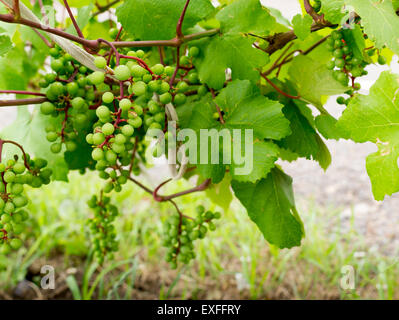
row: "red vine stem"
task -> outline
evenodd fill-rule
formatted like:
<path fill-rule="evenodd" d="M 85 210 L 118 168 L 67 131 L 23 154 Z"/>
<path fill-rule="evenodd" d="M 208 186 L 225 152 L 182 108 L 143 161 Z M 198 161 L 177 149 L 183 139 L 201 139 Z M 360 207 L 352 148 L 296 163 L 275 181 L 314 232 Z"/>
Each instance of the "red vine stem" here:
<path fill-rule="evenodd" d="M 176 34 L 177 38 L 181 39 L 185 37 L 184 36 L 182 32 L 182 27 L 184 20 L 185 15 L 187 11 L 188 6 L 190 2 L 190 0 L 187 0 L 184 7 L 180 17 L 177 24 L 176 30 Z"/>
<path fill-rule="evenodd" d="M 127 59 L 131 59 L 136 61 L 144 68 L 148 71 L 149 71 L 152 76 L 154 74 L 152 70 L 150 68 L 145 62 L 145 61 L 139 58 L 131 56 L 121 54 L 120 57 L 121 58 Z"/>
<path fill-rule="evenodd" d="M 83 34 L 79 26 L 78 25 L 74 16 L 67 1 L 68 0 L 63 0 L 64 4 L 71 19 L 75 29 L 80 38 L 84 38 Z"/>
<path fill-rule="evenodd" d="M 178 197 L 196 192 L 205 191 L 203 190 L 207 189 L 211 182 L 210 178 L 206 180 L 201 184 L 191 189 L 190 189 L 177 193 L 167 196 L 162 196 L 158 195 L 158 191 L 165 185 L 173 179 L 169 179 L 164 182 L 154 189 L 153 194 L 152 192 L 155 201 L 159 202 L 163 202 L 171 200 Z"/>
<path fill-rule="evenodd" d="M 26 153 L 24 149 L 21 145 L 16 142 L 9 140 L 1 140 L 0 138 L 0 147 L 1 145 L 0 152 L 0 163 L 1 161 L 1 156 L 3 145 L 9 143 L 7 144 L 12 144 L 18 147 L 21 151 L 23 155 L 24 160 L 24 164 L 27 169 L 30 170 L 30 165 L 29 167 L 28 159 Z"/>
<path fill-rule="evenodd" d="M 48 101 L 47 98 L 43 98 L 45 97 L 41 98 L 24 99 L 10 100 L 0 100 L 0 107 L 18 106 L 22 106 L 34 104 L 40 104 L 46 101 Z"/>
<path fill-rule="evenodd" d="M 264 75 L 262 74 L 260 75 L 277 91 L 284 96 L 285 96 L 292 99 L 300 99 L 300 96 L 293 96 L 283 91 L 277 86 L 269 79 Z"/>

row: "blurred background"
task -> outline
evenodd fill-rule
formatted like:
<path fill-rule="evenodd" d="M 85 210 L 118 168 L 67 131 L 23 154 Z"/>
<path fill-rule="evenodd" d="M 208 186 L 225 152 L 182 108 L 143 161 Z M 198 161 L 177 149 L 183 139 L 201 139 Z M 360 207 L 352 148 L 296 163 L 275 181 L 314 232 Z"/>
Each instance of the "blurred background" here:
<path fill-rule="evenodd" d="M 371 144 L 357 144 L 342 140 L 327 142 L 334 162 L 325 173 L 314 161 L 299 160 L 293 163 L 281 163 L 286 172 L 293 177 L 297 204 L 306 229 L 306 237 L 301 247 L 290 250 L 279 250 L 267 244 L 238 201 L 233 201 L 228 209 L 215 207 L 198 193 L 177 200 L 182 210 L 189 213 L 194 211 L 197 205 L 202 204 L 207 208 L 223 211 L 223 219 L 218 221 L 217 230 L 197 244 L 197 259 L 189 265 L 178 270 L 172 270 L 163 262 L 164 250 L 161 245 L 162 222 L 175 210 L 167 204 L 157 204 L 147 195 L 133 186 L 127 186 L 114 200 L 120 204 L 121 216 L 117 222 L 118 235 L 121 249 L 114 260 L 99 268 L 91 257 L 89 236 L 86 221 L 90 213 L 85 201 L 101 188 L 101 182 L 94 173 L 86 174 L 84 178 L 76 173 L 70 174 L 70 184 L 56 182 L 39 190 L 29 190 L 28 195 L 31 200 L 29 207 L 32 216 L 31 233 L 25 248 L 8 257 L 0 256 L 0 299 L 98 299 L 286 299 L 398 299 L 399 266 L 397 257 L 399 245 L 399 199 L 397 195 L 380 202 L 374 201 L 365 167 L 365 157 L 377 149 Z M 264 5 L 280 9 L 288 20 L 301 11 L 298 0 L 263 0 Z M 40 290 L 41 269 L 45 264 L 54 267 L 56 283 L 54 290 Z M 387 67 L 368 66 L 368 80 L 361 81 L 362 93 L 367 94 L 369 87 Z M 0 108 L 0 130 L 15 120 L 16 108 Z M 343 109 L 332 96 L 326 109 L 338 118 Z M 146 178 L 148 184 L 156 185 L 164 169 L 154 168 Z M 354 287 L 348 288 L 341 284 L 348 269 L 353 271 Z M 190 185 L 187 181 L 165 188 L 165 193 L 173 193 Z M 390 68 L 399 73 L 398 57 L 394 58 Z"/>

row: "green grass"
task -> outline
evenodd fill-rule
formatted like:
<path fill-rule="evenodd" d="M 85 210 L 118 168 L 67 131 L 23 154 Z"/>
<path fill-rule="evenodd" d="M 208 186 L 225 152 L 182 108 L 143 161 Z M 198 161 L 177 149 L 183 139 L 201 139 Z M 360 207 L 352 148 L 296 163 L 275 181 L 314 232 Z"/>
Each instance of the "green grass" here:
<path fill-rule="evenodd" d="M 146 194 L 134 186 L 127 185 L 121 193 L 114 195 L 114 202 L 118 203 L 122 214 L 117 221 L 117 228 L 120 241 L 120 249 L 115 259 L 100 267 L 92 260 L 88 230 L 84 221 L 91 215 L 86 203 L 90 196 L 100 190 L 102 182 L 92 174 L 83 177 L 72 173 L 69 184 L 57 182 L 39 190 L 29 190 L 28 194 L 31 200 L 29 207 L 33 219 L 30 228 L 31 234 L 27 241 L 27 247 L 8 257 L 0 257 L 0 289 L 9 290 L 25 277 L 28 267 L 35 261 L 52 261 L 57 257 L 57 270 L 62 273 L 71 266 L 77 267 L 78 273 L 66 275 L 66 283 L 74 299 L 125 299 L 145 297 L 164 299 L 169 298 L 184 299 L 188 298 L 313 299 L 391 299 L 398 298 L 397 290 L 399 269 L 395 259 L 383 256 L 377 252 L 371 252 L 353 226 L 347 231 L 342 230 L 338 210 L 329 208 L 320 209 L 307 200 L 299 205 L 306 229 L 306 236 L 301 247 L 290 250 L 280 250 L 268 245 L 238 202 L 233 202 L 230 208 L 217 223 L 218 229 L 196 245 L 197 259 L 191 264 L 173 272 L 163 260 L 164 250 L 161 246 L 162 223 L 175 209 L 167 203 L 157 204 Z M 176 200 L 185 214 L 193 214 L 196 206 L 202 204 L 211 210 L 218 209 L 200 194 L 194 194 Z M 355 290 L 344 290 L 339 287 L 342 276 L 341 268 L 347 265 L 353 266 L 356 278 Z M 165 193 L 174 192 L 187 186 L 187 182 L 179 182 L 176 186 L 165 187 Z M 148 297 L 136 288 L 138 283 L 151 286 Z M 365 257 L 359 259 L 359 253 L 365 253 Z"/>

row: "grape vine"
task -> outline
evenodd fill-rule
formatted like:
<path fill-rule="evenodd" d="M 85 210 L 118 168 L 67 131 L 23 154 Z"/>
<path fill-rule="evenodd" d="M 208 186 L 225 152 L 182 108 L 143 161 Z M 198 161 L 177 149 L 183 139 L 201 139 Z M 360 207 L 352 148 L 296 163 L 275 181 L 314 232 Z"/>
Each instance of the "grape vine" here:
<path fill-rule="evenodd" d="M 161 2 L 153 0 L 112 1 L 87 7 L 74 3 L 79 8 L 77 18 L 66 0 L 61 1 L 69 20 L 51 24 L 41 0 L 31 8 L 17 0 L 1 0 L 0 25 L 18 24 L 21 31 L 0 28 L 0 85 L 5 86 L 0 94 L 16 95 L 16 99 L 0 100 L 0 107 L 20 105 L 19 124 L 24 119 L 27 128 L 7 129 L 0 133 L 0 241 L 4 254 L 22 246 L 24 225 L 29 216 L 24 209 L 28 201 L 24 194 L 24 185 L 37 188 L 54 180 L 67 180 L 69 171 L 96 171 L 103 182 L 102 189 L 87 202 L 92 214 L 88 221 L 95 256 L 101 265 L 117 253 L 119 240 L 114 223 L 119 215 L 117 204 L 113 202 L 113 194 L 121 192 L 126 184 L 132 183 L 146 192 L 157 202 L 168 202 L 175 212 L 165 223 L 163 237 L 167 260 L 174 269 L 195 259 L 195 242 L 216 228 L 215 221 L 223 216 L 215 207 L 224 205 L 218 192 L 233 193 L 247 210 L 249 217 L 258 227 L 268 242 L 280 248 L 299 246 L 304 236 L 304 227 L 295 206 L 291 179 L 275 161 L 279 159 L 291 161 L 301 158 L 317 161 L 324 170 L 331 164 L 331 156 L 323 139 L 351 139 L 357 142 L 370 141 L 378 145 L 379 151 L 368 158 L 367 165 L 375 196 L 378 200 L 399 191 L 399 174 L 396 161 L 399 151 L 395 128 L 398 86 L 392 73 L 384 73 L 367 96 L 362 94 L 360 83 L 371 64 L 387 65 L 399 51 L 398 35 L 393 32 L 379 33 L 373 6 L 357 0 L 346 0 L 334 5 L 324 0 L 303 0 L 304 11 L 285 24 L 275 11 L 264 7 L 259 0 L 220 1 L 218 6 L 207 0 L 177 0 Z M 151 165 L 149 155 L 160 158 L 170 166 L 170 178 L 152 188 L 141 182 L 141 177 Z M 379 28 L 396 31 L 399 24 L 395 1 L 379 2 Z M 181 210 L 178 198 L 204 191 L 213 199 L 198 207 L 195 214 Z M 195 181 L 197 186 L 168 195 L 161 194 L 160 189 L 176 180 Z M 328 96 L 338 96 L 335 101 L 345 109 L 340 119 L 333 118 L 325 103 Z M 201 148 L 204 131 L 216 133 L 217 146 Z M 198 144 L 191 148 L 187 145 L 192 135 Z M 32 114 L 22 106 L 37 105 Z M 97 17 L 108 11 L 110 16 L 100 21 Z M 378 105 L 383 105 L 385 118 L 378 111 Z M 310 104 L 317 108 L 318 114 L 311 113 Z M 16 81 L 10 81 L 6 74 L 14 74 Z M 9 63 L 15 55 L 19 63 Z M 246 141 L 246 133 L 251 132 L 251 139 Z M 375 130 L 383 125 L 387 130 Z M 90 12 L 90 19 L 82 18 Z M 151 21 L 148 25 L 137 21 Z"/>

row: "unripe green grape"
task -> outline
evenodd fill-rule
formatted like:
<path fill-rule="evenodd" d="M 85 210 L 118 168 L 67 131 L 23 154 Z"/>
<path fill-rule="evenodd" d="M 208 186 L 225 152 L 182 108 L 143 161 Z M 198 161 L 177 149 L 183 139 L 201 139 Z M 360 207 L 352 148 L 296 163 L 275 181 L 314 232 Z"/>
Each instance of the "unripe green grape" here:
<path fill-rule="evenodd" d="M 12 219 L 10 215 L 8 214 L 4 214 L 1 216 L 1 220 L 0 220 L 2 224 L 5 224 L 11 222 Z"/>
<path fill-rule="evenodd" d="M 119 154 L 125 151 L 125 146 L 122 144 L 113 143 L 112 145 L 112 149 L 115 153 Z"/>
<path fill-rule="evenodd" d="M 91 145 L 95 144 L 94 143 L 93 139 L 93 135 L 94 134 L 90 133 L 86 135 L 86 142 Z"/>
<path fill-rule="evenodd" d="M 197 92 L 199 96 L 203 96 L 207 94 L 208 92 L 208 90 L 206 86 L 205 85 L 201 85 L 203 86 L 199 87 L 198 92 Z"/>
<path fill-rule="evenodd" d="M 59 52 L 58 48 L 50 48 L 49 53 L 52 57 L 56 58 L 60 56 L 60 52 Z"/>
<path fill-rule="evenodd" d="M 134 65 L 130 68 L 131 74 L 134 78 L 140 78 L 144 76 L 147 72 L 147 70 L 142 67 L 141 66 L 136 64 L 137 65 Z"/>
<path fill-rule="evenodd" d="M 11 171 L 6 171 L 4 174 L 3 178 L 6 183 L 10 183 L 14 182 L 14 181 L 16 177 L 15 173 Z"/>
<path fill-rule="evenodd" d="M 17 162 L 13 167 L 13 171 L 17 174 L 22 174 L 26 169 L 25 165 L 23 163 Z"/>
<path fill-rule="evenodd" d="M 55 143 L 53 144 L 52 144 L 50 148 L 51 152 L 55 154 L 60 153 L 62 148 L 62 144 L 60 143 Z"/>
<path fill-rule="evenodd" d="M 103 159 L 104 158 L 104 154 L 103 150 L 99 148 L 95 148 L 92 152 L 92 156 L 93 160 L 98 161 Z"/>
<path fill-rule="evenodd" d="M 178 92 L 183 93 L 187 91 L 189 87 L 189 86 L 186 82 L 182 81 L 180 81 L 176 86 L 176 87 L 178 91 Z"/>
<path fill-rule="evenodd" d="M 99 132 L 98 132 L 94 134 L 93 135 L 93 144 L 98 145 L 102 144 L 105 140 L 105 135 L 103 133 Z"/>
<path fill-rule="evenodd" d="M 126 143 L 126 139 L 125 135 L 121 134 L 117 134 L 115 137 L 115 143 L 118 144 L 122 145 Z"/>
<path fill-rule="evenodd" d="M 113 134 L 115 130 L 114 124 L 113 126 L 111 123 L 107 123 L 102 126 L 102 131 L 105 136 L 108 136 Z"/>
<path fill-rule="evenodd" d="M 169 92 L 170 88 L 170 87 L 169 83 L 165 82 L 164 80 L 161 84 L 159 92 L 161 94 Z"/>
<path fill-rule="evenodd" d="M 198 48 L 199 47 L 192 47 L 189 49 L 189 53 L 188 53 L 190 57 L 197 57 L 200 51 Z"/>
<path fill-rule="evenodd" d="M 76 150 L 77 148 L 77 144 L 75 142 L 71 141 L 67 141 L 65 144 L 66 146 L 66 150 L 70 152 L 72 152 Z"/>
<path fill-rule="evenodd" d="M 13 213 L 15 209 L 15 205 L 11 202 L 9 201 L 5 204 L 4 211 L 4 212 L 9 214 Z"/>
<path fill-rule="evenodd" d="M 152 122 L 149 127 L 149 129 L 155 129 L 160 130 L 162 129 L 162 125 L 160 123 L 156 122 Z"/>
<path fill-rule="evenodd" d="M 147 90 L 147 86 L 144 82 L 140 81 L 135 83 L 132 86 L 133 93 L 137 96 L 141 96 L 146 94 Z"/>
<path fill-rule="evenodd" d="M 93 85 L 99 85 L 103 83 L 105 79 L 105 75 L 104 73 L 99 71 L 96 71 L 94 72 L 88 76 L 88 78 Z"/>
<path fill-rule="evenodd" d="M 342 58 L 343 54 L 344 54 L 342 49 L 336 49 L 333 54 L 334 57 L 337 58 Z"/>
<path fill-rule="evenodd" d="M 55 110 L 55 106 L 51 102 L 45 101 L 47 102 L 42 103 L 41 107 L 40 105 L 40 110 L 44 115 L 48 115 L 52 114 Z"/>
<path fill-rule="evenodd" d="M 85 99 L 89 101 L 94 101 L 96 96 L 95 97 L 95 93 L 94 90 L 88 90 L 87 92 L 86 90 Z"/>
<path fill-rule="evenodd" d="M 169 75 L 169 77 L 173 75 L 175 71 L 175 68 L 171 66 L 166 66 L 164 72 L 168 77 Z"/>
<path fill-rule="evenodd" d="M 98 118 L 107 120 L 110 116 L 110 111 L 108 107 L 104 106 L 101 106 L 96 109 L 96 114 Z"/>
<path fill-rule="evenodd" d="M 24 226 L 21 224 L 14 224 L 13 227 L 13 233 L 16 235 L 20 235 L 24 230 Z"/>
<path fill-rule="evenodd" d="M 102 97 L 102 101 L 105 103 L 112 103 L 114 99 L 114 94 L 111 92 L 105 92 Z"/>
<path fill-rule="evenodd" d="M 154 118 L 155 122 L 163 124 L 161 123 L 164 123 L 165 119 L 165 114 L 164 112 L 160 112 L 156 114 L 155 113 Z"/>
<path fill-rule="evenodd" d="M 180 59 L 180 65 L 186 66 L 187 65 L 190 63 L 190 60 L 188 56 L 181 56 Z"/>
<path fill-rule="evenodd" d="M 134 119 L 129 119 L 128 123 L 134 128 L 136 128 L 136 129 L 141 127 L 142 125 L 142 118 L 138 117 Z"/>
<path fill-rule="evenodd" d="M 171 102 L 172 102 L 172 95 L 169 93 L 166 93 L 162 94 L 159 98 L 161 103 L 163 104 L 167 104 Z"/>
<path fill-rule="evenodd" d="M 136 104 L 134 104 L 133 107 L 133 109 L 136 114 L 136 115 L 140 116 L 143 115 L 144 111 L 142 107 L 140 105 Z M 133 113 L 129 113 L 129 115 L 131 114 Z M 134 118 L 137 116 L 132 117 Z"/>
<path fill-rule="evenodd" d="M 191 84 L 197 84 L 199 82 L 199 78 L 198 73 L 194 72 L 192 74 L 191 72 L 188 76 L 188 79 Z"/>
<path fill-rule="evenodd" d="M 335 66 L 339 68 L 343 68 L 345 65 L 345 60 L 341 59 L 336 59 L 335 62 Z"/>
<path fill-rule="evenodd" d="M 132 136 L 134 132 L 134 128 L 130 125 L 124 125 L 121 130 L 121 131 L 123 135 L 128 137 Z"/>
<path fill-rule="evenodd" d="M 146 53 L 142 50 L 137 50 L 136 52 L 136 56 L 139 58 L 144 58 L 145 54 Z"/>
<path fill-rule="evenodd" d="M 332 70 L 335 68 L 335 62 L 333 61 L 329 61 L 327 64 L 327 69 Z"/>
<path fill-rule="evenodd" d="M 150 116 L 147 116 L 147 114 L 144 121 L 146 126 L 150 126 L 154 121 L 154 118 Z"/>
<path fill-rule="evenodd" d="M 355 83 L 354 85 L 354 89 L 356 90 L 360 90 L 361 89 L 361 85 L 359 83 Z"/>
<path fill-rule="evenodd" d="M 347 75 L 345 73 L 341 72 L 338 74 L 337 80 L 340 82 L 343 82 L 348 80 Z"/>
<path fill-rule="evenodd" d="M 84 66 L 80 66 L 78 71 L 80 72 L 78 73 L 84 74 L 88 71 L 87 67 Z"/>
<path fill-rule="evenodd" d="M 336 101 L 337 101 L 338 104 L 343 105 L 345 104 L 346 100 L 344 97 L 340 96 L 341 97 L 338 97 Z"/>
<path fill-rule="evenodd" d="M 78 110 L 82 109 L 85 103 L 84 99 L 80 97 L 75 97 L 77 98 L 74 98 L 71 102 L 72 107 L 77 110 Z"/>
<path fill-rule="evenodd" d="M 95 66 L 100 69 L 104 69 L 105 68 L 107 64 L 107 60 L 103 57 L 99 56 L 95 58 L 94 61 Z"/>
<path fill-rule="evenodd" d="M 132 106 L 132 102 L 128 99 L 124 98 L 126 99 L 122 99 L 119 103 L 119 107 L 123 110 L 122 111 L 126 112 L 126 111 L 130 110 L 130 109 Z"/>
<path fill-rule="evenodd" d="M 75 125 L 83 125 L 87 122 L 88 118 L 85 114 L 77 114 L 74 119 Z"/>
<path fill-rule="evenodd" d="M 180 93 L 176 94 L 174 98 L 174 102 L 176 105 L 180 105 L 184 104 L 187 100 L 187 98 L 183 93 Z"/>
<path fill-rule="evenodd" d="M 13 200 L 14 205 L 18 208 L 25 206 L 28 202 L 28 201 L 25 197 L 21 196 L 16 196 L 18 197 L 14 197 Z"/>
<path fill-rule="evenodd" d="M 158 92 L 156 91 L 160 90 L 160 85 L 158 81 L 154 80 L 153 80 L 148 83 L 148 89 L 153 92 Z"/>
<path fill-rule="evenodd" d="M 153 76 L 150 74 L 145 74 L 144 76 L 143 74 L 142 81 L 145 82 L 147 85 L 151 80 L 152 82 Z"/>
<path fill-rule="evenodd" d="M 67 91 L 71 96 L 75 96 L 78 92 L 79 88 L 78 84 L 75 82 L 71 82 L 67 84 Z"/>
<path fill-rule="evenodd" d="M 341 40 L 335 40 L 334 43 L 334 48 L 341 48 L 343 44 Z"/>
<path fill-rule="evenodd" d="M 60 71 L 64 66 L 63 61 L 60 59 L 55 59 L 53 60 L 52 60 L 50 65 L 52 69 L 56 72 Z"/>
<path fill-rule="evenodd" d="M 153 74 L 160 75 L 164 72 L 164 66 L 161 64 L 157 64 L 155 65 L 150 69 L 155 73 Z"/>
<path fill-rule="evenodd" d="M 120 31 L 116 28 L 111 28 L 108 33 L 111 38 L 114 39 L 116 38 L 119 32 Z"/>
<path fill-rule="evenodd" d="M 378 57 L 378 63 L 381 65 L 385 65 L 387 62 L 386 58 L 384 56 L 380 55 Z"/>
<path fill-rule="evenodd" d="M 23 241 L 17 238 L 12 239 L 9 243 L 10 247 L 15 250 L 17 250 L 21 247 L 23 243 L 21 242 Z"/>
<path fill-rule="evenodd" d="M 117 154 L 113 151 L 111 150 L 107 150 L 105 156 L 106 160 L 110 163 L 112 163 L 112 164 L 116 162 L 117 158 Z"/>
<path fill-rule="evenodd" d="M 356 78 L 362 76 L 362 72 L 363 73 L 361 69 L 359 68 L 353 68 L 351 71 L 352 76 Z"/>
<path fill-rule="evenodd" d="M 116 78 L 120 81 L 124 81 L 128 80 L 131 76 L 131 70 L 125 65 L 118 65 L 114 70 L 114 74 Z"/>

